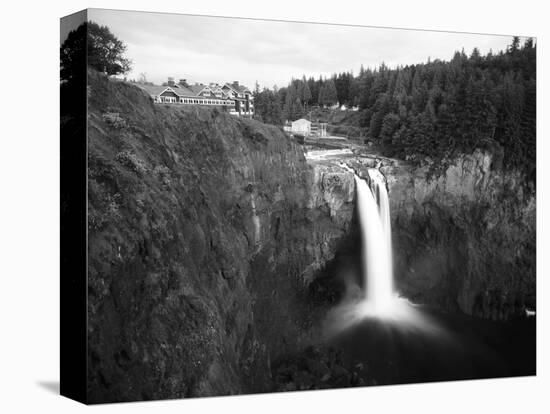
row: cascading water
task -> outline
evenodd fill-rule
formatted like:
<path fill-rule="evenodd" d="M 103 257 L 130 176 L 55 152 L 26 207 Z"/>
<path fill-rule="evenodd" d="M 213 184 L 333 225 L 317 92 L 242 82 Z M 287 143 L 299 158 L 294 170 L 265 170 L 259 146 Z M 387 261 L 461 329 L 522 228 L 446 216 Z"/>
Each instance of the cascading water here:
<path fill-rule="evenodd" d="M 362 179 L 346 163 L 339 163 L 342 168 L 354 174 L 356 186 L 357 207 L 362 243 L 361 257 L 364 286 L 362 294 L 354 289 L 350 289 L 350 296 L 330 312 L 325 322 L 325 331 L 327 336 L 334 335 L 366 320 L 374 318 L 390 323 L 394 326 L 398 325 L 411 331 L 415 330 L 438 335 L 442 332 L 439 326 L 421 312 L 418 305 L 413 304 L 403 297 L 399 297 L 394 291 L 393 280 L 393 261 L 389 199 L 384 176 L 376 169 L 368 169 L 368 178 Z"/>
<path fill-rule="evenodd" d="M 374 312 L 382 311 L 390 305 L 393 297 L 393 277 L 391 231 L 391 227 L 389 207 L 389 201 L 384 178 L 378 170 L 368 170 L 372 188 L 368 186 L 366 181 L 355 175 L 359 221 L 363 246 L 362 255 L 362 266 L 367 303 Z"/>

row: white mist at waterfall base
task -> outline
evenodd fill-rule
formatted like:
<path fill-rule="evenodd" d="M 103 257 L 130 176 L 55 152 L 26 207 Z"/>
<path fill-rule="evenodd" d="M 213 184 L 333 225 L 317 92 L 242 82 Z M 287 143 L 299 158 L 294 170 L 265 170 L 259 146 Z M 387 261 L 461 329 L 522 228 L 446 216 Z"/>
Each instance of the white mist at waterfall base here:
<path fill-rule="evenodd" d="M 389 198 L 386 186 L 385 177 L 376 169 L 368 169 L 368 182 L 355 174 L 357 209 L 362 248 L 361 253 L 361 268 L 363 288 L 356 286 L 348 286 L 348 290 L 342 303 L 329 312 L 325 324 L 325 332 L 330 335 L 340 332 L 366 319 L 377 319 L 412 330 L 423 331 L 427 333 L 438 333 L 439 329 L 432 320 L 421 312 L 420 307 L 397 295 L 393 286 L 393 257 Z M 343 163 L 342 167 L 349 171 L 353 171 Z"/>

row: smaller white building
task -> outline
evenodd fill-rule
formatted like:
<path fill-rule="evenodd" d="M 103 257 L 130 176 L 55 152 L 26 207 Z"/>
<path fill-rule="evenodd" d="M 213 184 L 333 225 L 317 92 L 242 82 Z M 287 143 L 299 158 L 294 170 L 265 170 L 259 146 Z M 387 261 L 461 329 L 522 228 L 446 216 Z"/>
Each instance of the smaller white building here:
<path fill-rule="evenodd" d="M 292 122 L 291 128 L 291 132 L 295 134 L 306 136 L 309 136 L 311 132 L 311 122 L 308 120 L 302 118 Z"/>

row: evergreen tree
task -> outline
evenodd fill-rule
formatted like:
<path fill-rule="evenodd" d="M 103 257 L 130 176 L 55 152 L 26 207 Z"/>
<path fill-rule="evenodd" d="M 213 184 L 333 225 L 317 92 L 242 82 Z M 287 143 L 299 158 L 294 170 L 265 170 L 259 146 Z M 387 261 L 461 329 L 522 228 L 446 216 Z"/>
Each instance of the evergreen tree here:
<path fill-rule="evenodd" d="M 375 111 L 370 121 L 369 135 L 373 139 L 378 139 L 382 126 L 384 117 L 388 114 L 390 105 L 388 96 L 384 94 L 385 95 L 380 96 L 375 105 L 374 110 Z"/>
<path fill-rule="evenodd" d="M 515 53 L 519 50 L 520 46 L 520 39 L 518 36 L 514 36 L 512 42 L 513 43 L 509 46 L 508 51 L 510 54 L 514 54 Z"/>
<path fill-rule="evenodd" d="M 294 104 L 296 97 L 296 91 L 294 85 L 291 83 L 288 87 L 286 91 L 284 108 L 283 109 L 283 114 L 286 120 L 295 120 L 293 119 L 294 113 Z"/>
<path fill-rule="evenodd" d="M 517 36 L 505 52 L 489 53 L 484 57 L 476 47 L 468 57 L 464 50 L 456 52 L 450 61 L 432 60 L 426 63 L 390 69 L 383 63 L 375 70 L 361 66 L 357 78 L 350 72 L 343 72 L 326 79 L 302 78 L 292 80 L 288 87 L 274 92 L 267 90 L 258 93 L 255 89 L 256 107 L 264 122 L 278 123 L 285 119 L 295 120 L 305 115 L 305 106 L 315 102 L 324 107 L 336 104 L 358 105 L 361 112 L 351 118 L 359 127 L 364 128 L 369 139 L 379 142 L 386 153 L 421 163 L 428 159 L 441 166 L 454 155 L 461 152 L 468 153 L 477 148 L 493 149 L 498 148 L 505 168 L 519 169 L 525 173 L 526 180 L 534 183 L 536 163 L 536 45 L 533 39 L 526 39 L 522 47 Z"/>
<path fill-rule="evenodd" d="M 326 92 L 325 91 L 325 86 L 323 85 L 324 86 L 320 86 L 318 96 L 318 104 L 322 107 L 326 106 L 325 105 L 325 96 Z"/>
<path fill-rule="evenodd" d="M 384 144 L 391 144 L 394 134 L 397 130 L 399 128 L 400 118 L 399 116 L 393 113 L 388 113 L 383 119 L 380 134 L 380 138 Z"/>
<path fill-rule="evenodd" d="M 338 102 L 336 87 L 333 79 L 329 79 L 326 83 L 324 87 L 323 94 L 323 104 L 327 106 L 331 106 L 337 104 Z"/>
<path fill-rule="evenodd" d="M 307 81 L 306 82 L 305 74 L 302 80 L 303 88 L 302 95 L 301 99 L 305 106 L 307 107 L 307 106 L 310 102 L 312 98 L 312 94 Z"/>

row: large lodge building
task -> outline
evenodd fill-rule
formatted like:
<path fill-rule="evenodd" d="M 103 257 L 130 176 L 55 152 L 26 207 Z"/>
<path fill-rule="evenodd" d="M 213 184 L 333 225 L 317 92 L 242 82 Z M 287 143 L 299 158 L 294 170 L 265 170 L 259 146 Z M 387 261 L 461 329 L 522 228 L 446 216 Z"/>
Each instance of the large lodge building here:
<path fill-rule="evenodd" d="M 250 90 L 236 81 L 232 83 L 227 83 L 222 86 L 218 84 L 212 83 L 208 85 L 202 84 L 189 85 L 184 78 L 177 83 L 170 79 L 164 86 L 145 84 L 138 85 L 143 89 L 149 93 L 153 99 L 155 103 L 216 106 L 226 108 L 230 114 L 241 116 L 252 116 L 254 113 L 253 96 Z"/>

